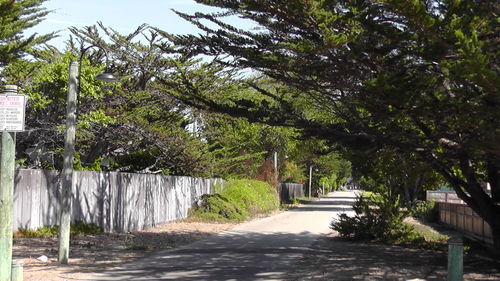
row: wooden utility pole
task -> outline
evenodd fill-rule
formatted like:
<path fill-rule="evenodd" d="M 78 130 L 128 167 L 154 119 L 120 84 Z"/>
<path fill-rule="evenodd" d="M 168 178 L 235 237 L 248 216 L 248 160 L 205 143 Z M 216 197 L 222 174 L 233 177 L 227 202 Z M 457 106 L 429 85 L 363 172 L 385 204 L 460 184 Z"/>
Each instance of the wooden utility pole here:
<path fill-rule="evenodd" d="M 12 231 L 13 225 L 12 221 L 13 215 L 13 202 L 14 180 L 15 158 L 15 133 L 3 131 L 2 134 L 0 164 L 0 244 L 0 281 L 11 281 L 12 253 Z M 17 94 L 17 86 L 9 85 L 5 87 L 5 94 Z"/>
<path fill-rule="evenodd" d="M 309 199 L 311 199 L 312 187 L 312 171 L 313 167 L 314 166 L 310 165 L 309 178 Z"/>
<path fill-rule="evenodd" d="M 275 182 L 277 186 L 275 187 L 278 188 L 279 188 L 279 184 L 278 179 L 279 181 L 278 168 L 278 153 L 275 151 L 273 154 L 274 158 L 273 160 L 274 168 L 273 166 L 274 170 Z"/>
<path fill-rule="evenodd" d="M 76 110 L 77 104 L 76 100 L 78 88 L 78 62 L 72 61 L 69 67 L 69 76 L 67 102 L 66 129 L 63 166 L 62 175 L 61 208 L 59 228 L 59 244 L 58 259 L 60 263 L 67 264 L 69 259 L 70 231 L 71 215 L 71 209 L 73 174 L 73 164 L 75 148 L 76 120 Z"/>

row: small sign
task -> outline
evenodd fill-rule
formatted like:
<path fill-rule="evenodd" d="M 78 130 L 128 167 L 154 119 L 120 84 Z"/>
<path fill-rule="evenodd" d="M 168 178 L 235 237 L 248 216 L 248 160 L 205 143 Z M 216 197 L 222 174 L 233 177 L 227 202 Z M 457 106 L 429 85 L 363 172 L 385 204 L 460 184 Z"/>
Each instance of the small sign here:
<path fill-rule="evenodd" d="M 25 127 L 25 119 L 26 95 L 0 95 L 0 131 L 9 132 L 19 132 L 24 131 Z"/>

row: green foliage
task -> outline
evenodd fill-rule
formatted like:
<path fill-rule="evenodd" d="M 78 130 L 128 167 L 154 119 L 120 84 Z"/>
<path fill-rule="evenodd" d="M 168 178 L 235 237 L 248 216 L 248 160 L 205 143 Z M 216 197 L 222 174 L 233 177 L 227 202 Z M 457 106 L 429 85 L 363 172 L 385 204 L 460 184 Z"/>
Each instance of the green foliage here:
<path fill-rule="evenodd" d="M 57 226 L 44 226 L 36 229 L 36 230 L 24 228 L 19 228 L 16 234 L 16 236 L 18 236 L 28 238 L 44 238 L 53 237 L 57 235 L 58 235 L 59 227 Z"/>
<path fill-rule="evenodd" d="M 211 167 L 214 176 L 219 176 L 225 178 L 250 178 L 259 175 L 259 169 L 267 159 L 273 157 L 273 152 L 278 152 L 279 158 L 283 158 L 286 153 L 294 147 L 295 143 L 294 137 L 297 136 L 297 132 L 293 129 L 278 127 L 273 127 L 266 125 L 254 123 L 249 123 L 246 119 L 240 118 L 233 118 L 219 114 L 203 114 L 203 125 L 200 137 L 205 138 L 209 146 L 210 157 L 214 160 Z"/>
<path fill-rule="evenodd" d="M 276 191 L 268 183 L 255 180 L 232 180 L 225 183 L 223 192 L 221 194 L 248 211 L 250 214 L 255 215 L 261 213 L 265 213 L 277 209 L 279 202 Z"/>
<path fill-rule="evenodd" d="M 386 241 L 398 241 L 412 235 L 412 228 L 402 222 L 406 214 L 400 211 L 399 198 L 387 194 L 374 194 L 368 197 L 364 196 L 359 196 L 353 208 L 356 216 L 350 217 L 346 214 L 340 214 L 338 219 L 331 223 L 331 228 L 339 232 L 341 236 L 352 236 L 359 239 L 376 239 Z"/>
<path fill-rule="evenodd" d="M 78 221 L 71 224 L 70 234 L 74 235 L 93 235 L 102 234 L 103 232 L 102 228 L 101 228 L 95 224 L 91 223 L 86 223 L 82 221 Z"/>
<path fill-rule="evenodd" d="M 354 172 L 359 178 L 359 184 L 366 190 L 371 190 L 378 192 L 387 189 L 401 197 L 403 205 L 408 208 L 412 208 L 415 203 L 425 195 L 426 190 L 434 189 L 442 180 L 438 173 L 433 171 L 429 164 L 417 161 L 417 156 L 414 154 L 403 155 L 401 152 L 397 152 L 390 149 L 382 149 L 371 155 L 367 160 L 366 155 L 362 154 L 351 153 L 348 157 L 354 164 Z"/>
<path fill-rule="evenodd" d="M 414 207 L 411 211 L 413 216 L 417 218 L 421 219 L 427 222 L 437 222 L 439 217 L 438 207 L 437 206 L 436 202 L 432 201 L 419 201 Z"/>
<path fill-rule="evenodd" d="M 201 203 L 193 212 L 193 216 L 197 218 L 220 221 L 242 221 L 251 216 L 272 211 L 279 208 L 279 201 L 276 193 L 267 183 L 254 180 L 230 180 L 224 184 L 223 190 L 219 193 L 208 195 L 203 195 L 201 199 Z"/>
<path fill-rule="evenodd" d="M 240 87 L 229 88 L 221 81 L 233 81 L 239 78 L 228 70 L 209 81 L 201 79 L 203 87 L 178 86 L 180 97 L 198 106 L 249 118 L 253 121 L 301 128 L 304 134 L 326 140 L 334 148 L 334 143 L 341 143 L 360 154 L 360 162 L 369 159 L 379 150 L 389 152 L 386 159 L 395 155 L 389 170 L 374 172 L 391 174 L 383 183 L 372 178 L 375 185 L 385 185 L 394 192 L 400 191 L 411 204 L 417 196 L 407 195 L 411 187 L 419 186 L 420 191 L 425 184 L 412 184 L 419 181 L 433 178 L 433 173 L 439 173 L 466 203 L 492 226 L 496 250 L 500 253 L 500 221 L 497 215 L 500 211 L 500 185 L 497 179 L 500 168 L 500 152 L 498 148 L 500 111 L 500 82 L 498 67 L 498 1 L 482 1 L 480 6 L 476 1 L 306 1 L 265 1 L 209 0 L 201 3 L 227 11 L 216 14 L 178 14 L 206 32 L 201 35 L 179 35 L 163 34 L 177 50 L 189 57 L 198 55 L 232 58 L 221 62 L 235 70 L 252 68 L 276 80 L 281 89 L 259 88 L 262 98 L 247 99 Z M 254 22 L 259 28 L 248 30 L 235 27 L 226 21 L 229 13 Z M 479 188 L 482 182 L 489 182 L 492 190 L 491 197 Z M 220 65 L 214 65 L 207 73 L 220 71 Z M 256 85 L 243 80 L 241 85 Z M 205 77 L 198 71 L 194 77 Z M 212 95 L 213 91 L 219 93 L 221 97 Z M 239 99 L 234 96 L 239 93 L 243 96 Z M 398 162 L 402 169 L 398 173 Z"/>
<path fill-rule="evenodd" d="M 294 205 L 298 205 L 300 204 L 300 200 L 298 198 L 294 197 L 295 198 L 291 198 L 290 203 L 290 204 Z"/>
<path fill-rule="evenodd" d="M 56 225 L 52 226 L 43 226 L 36 229 L 37 230 L 23 228 L 19 228 L 15 235 L 26 238 L 47 238 L 57 236 L 60 228 Z M 70 233 L 72 235 L 95 235 L 103 233 L 103 230 L 98 226 L 94 224 L 90 223 L 91 224 L 80 221 L 78 221 L 71 224 Z"/>
<path fill-rule="evenodd" d="M 195 217 L 208 220 L 221 221 L 242 221 L 246 219 L 249 215 L 248 211 L 242 206 L 236 202 L 231 201 L 223 195 L 219 194 L 212 194 L 210 195 L 203 195 L 201 199 L 202 201 L 199 207 L 195 210 L 194 215 Z"/>
<path fill-rule="evenodd" d="M 299 183 L 304 182 L 307 178 L 305 175 L 305 169 L 301 167 L 295 163 L 290 161 L 285 161 L 282 168 L 281 179 L 282 182 L 293 183 Z"/>
<path fill-rule="evenodd" d="M 443 235 L 437 234 L 424 227 L 417 228 L 403 221 L 404 218 L 407 214 L 399 210 L 399 204 L 397 199 L 386 194 L 366 193 L 359 197 L 354 206 L 355 216 L 351 217 L 346 214 L 340 214 L 339 218 L 331 223 L 331 228 L 339 232 L 342 237 L 350 237 L 356 239 L 366 239 L 379 241 L 411 247 L 442 250 L 446 247 L 448 237 Z"/>
<path fill-rule="evenodd" d="M 34 53 L 34 47 L 42 44 L 54 37 L 54 33 L 40 36 L 36 34 L 30 36 L 26 38 L 23 36 L 27 29 L 36 25 L 43 20 L 45 16 L 49 13 L 46 9 L 41 7 L 42 3 L 46 0 L 18 0 L 14 1 L 4 0 L 0 0 L 0 69 L 29 53 Z"/>

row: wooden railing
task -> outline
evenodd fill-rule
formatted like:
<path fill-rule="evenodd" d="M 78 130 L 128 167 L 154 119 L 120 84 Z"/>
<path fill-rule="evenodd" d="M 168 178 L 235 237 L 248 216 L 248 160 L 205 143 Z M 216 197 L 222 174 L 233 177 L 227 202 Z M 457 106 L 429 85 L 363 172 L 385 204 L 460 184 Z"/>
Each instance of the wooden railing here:
<path fill-rule="evenodd" d="M 447 224 L 463 232 L 468 237 L 491 244 L 493 243 L 492 238 L 492 234 L 490 226 L 458 197 L 455 192 L 427 191 L 427 201 L 434 201 L 437 203 L 439 212 L 439 218 L 440 222 Z"/>

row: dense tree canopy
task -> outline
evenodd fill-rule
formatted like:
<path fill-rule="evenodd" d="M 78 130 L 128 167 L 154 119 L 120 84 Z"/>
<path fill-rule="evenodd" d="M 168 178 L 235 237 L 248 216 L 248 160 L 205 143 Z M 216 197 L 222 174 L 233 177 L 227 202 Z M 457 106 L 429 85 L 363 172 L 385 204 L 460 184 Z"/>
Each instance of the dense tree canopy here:
<path fill-rule="evenodd" d="M 255 121 L 302 128 L 305 134 L 344 144 L 366 153 L 385 148 L 408 155 L 415 155 L 415 159 L 427 163 L 453 186 L 459 197 L 488 222 L 493 230 L 496 250 L 500 250 L 500 126 L 498 60 L 499 29 L 497 19 L 500 9 L 498 1 L 424 1 L 395 1 L 223 0 L 200 0 L 196 2 L 222 8 L 225 12 L 210 14 L 180 15 L 203 30 L 206 34 L 176 36 L 163 33 L 186 57 L 204 56 L 214 57 L 214 62 L 206 66 L 206 73 L 210 73 L 209 67 L 218 64 L 235 69 L 252 69 L 290 87 L 288 91 L 258 87 L 263 98 L 236 97 L 236 88 L 228 88 L 226 81 L 235 77 L 227 72 L 210 82 L 196 83 L 197 79 L 180 79 L 184 86 L 178 97 L 193 105 L 208 107 L 235 115 L 248 117 Z M 234 15 L 254 22 L 260 27 L 251 30 L 234 27 L 223 22 L 225 17 Z M 182 77 L 210 76 L 185 71 Z M 488 182 L 491 188 L 491 196 L 483 188 L 483 182 Z M 164 83 L 168 88 L 174 85 Z"/>
<path fill-rule="evenodd" d="M 192 63 L 160 52 L 159 48 L 160 42 L 154 30 L 145 25 L 139 27 L 131 34 L 123 35 L 110 28 L 100 24 L 79 29 L 72 28 L 72 37 L 67 46 L 67 51 L 63 53 L 53 48 L 47 49 L 31 61 L 17 60 L 8 64 L 3 72 L 11 82 L 20 86 L 21 93 L 29 95 L 26 121 L 27 131 L 18 135 L 17 148 L 18 161 L 22 167 L 50 169 L 61 169 L 68 73 L 68 66 L 72 59 L 80 62 L 77 135 L 75 169 L 103 170 L 199 176 L 234 177 L 257 177 L 264 162 L 272 158 L 273 152 L 278 152 L 281 159 L 294 148 L 298 134 L 289 128 L 276 128 L 261 124 L 251 124 L 243 119 L 237 119 L 194 109 L 162 92 L 163 88 L 154 80 L 158 73 L 180 72 L 185 68 L 189 68 Z M 120 77 L 119 82 L 110 86 L 94 79 L 105 68 Z M 255 90 L 247 89 L 248 95 L 256 95 Z M 230 87 L 239 85 L 228 83 Z"/>
<path fill-rule="evenodd" d="M 23 0 L 19 1 L 9 0 L 0 0 L 0 69 L 4 67 L 9 63 L 18 59 L 29 53 L 36 53 L 34 47 L 43 43 L 54 37 L 54 34 L 41 35 L 33 34 L 27 37 L 25 35 L 26 30 L 42 21 L 49 11 L 40 6 L 46 0 Z"/>

